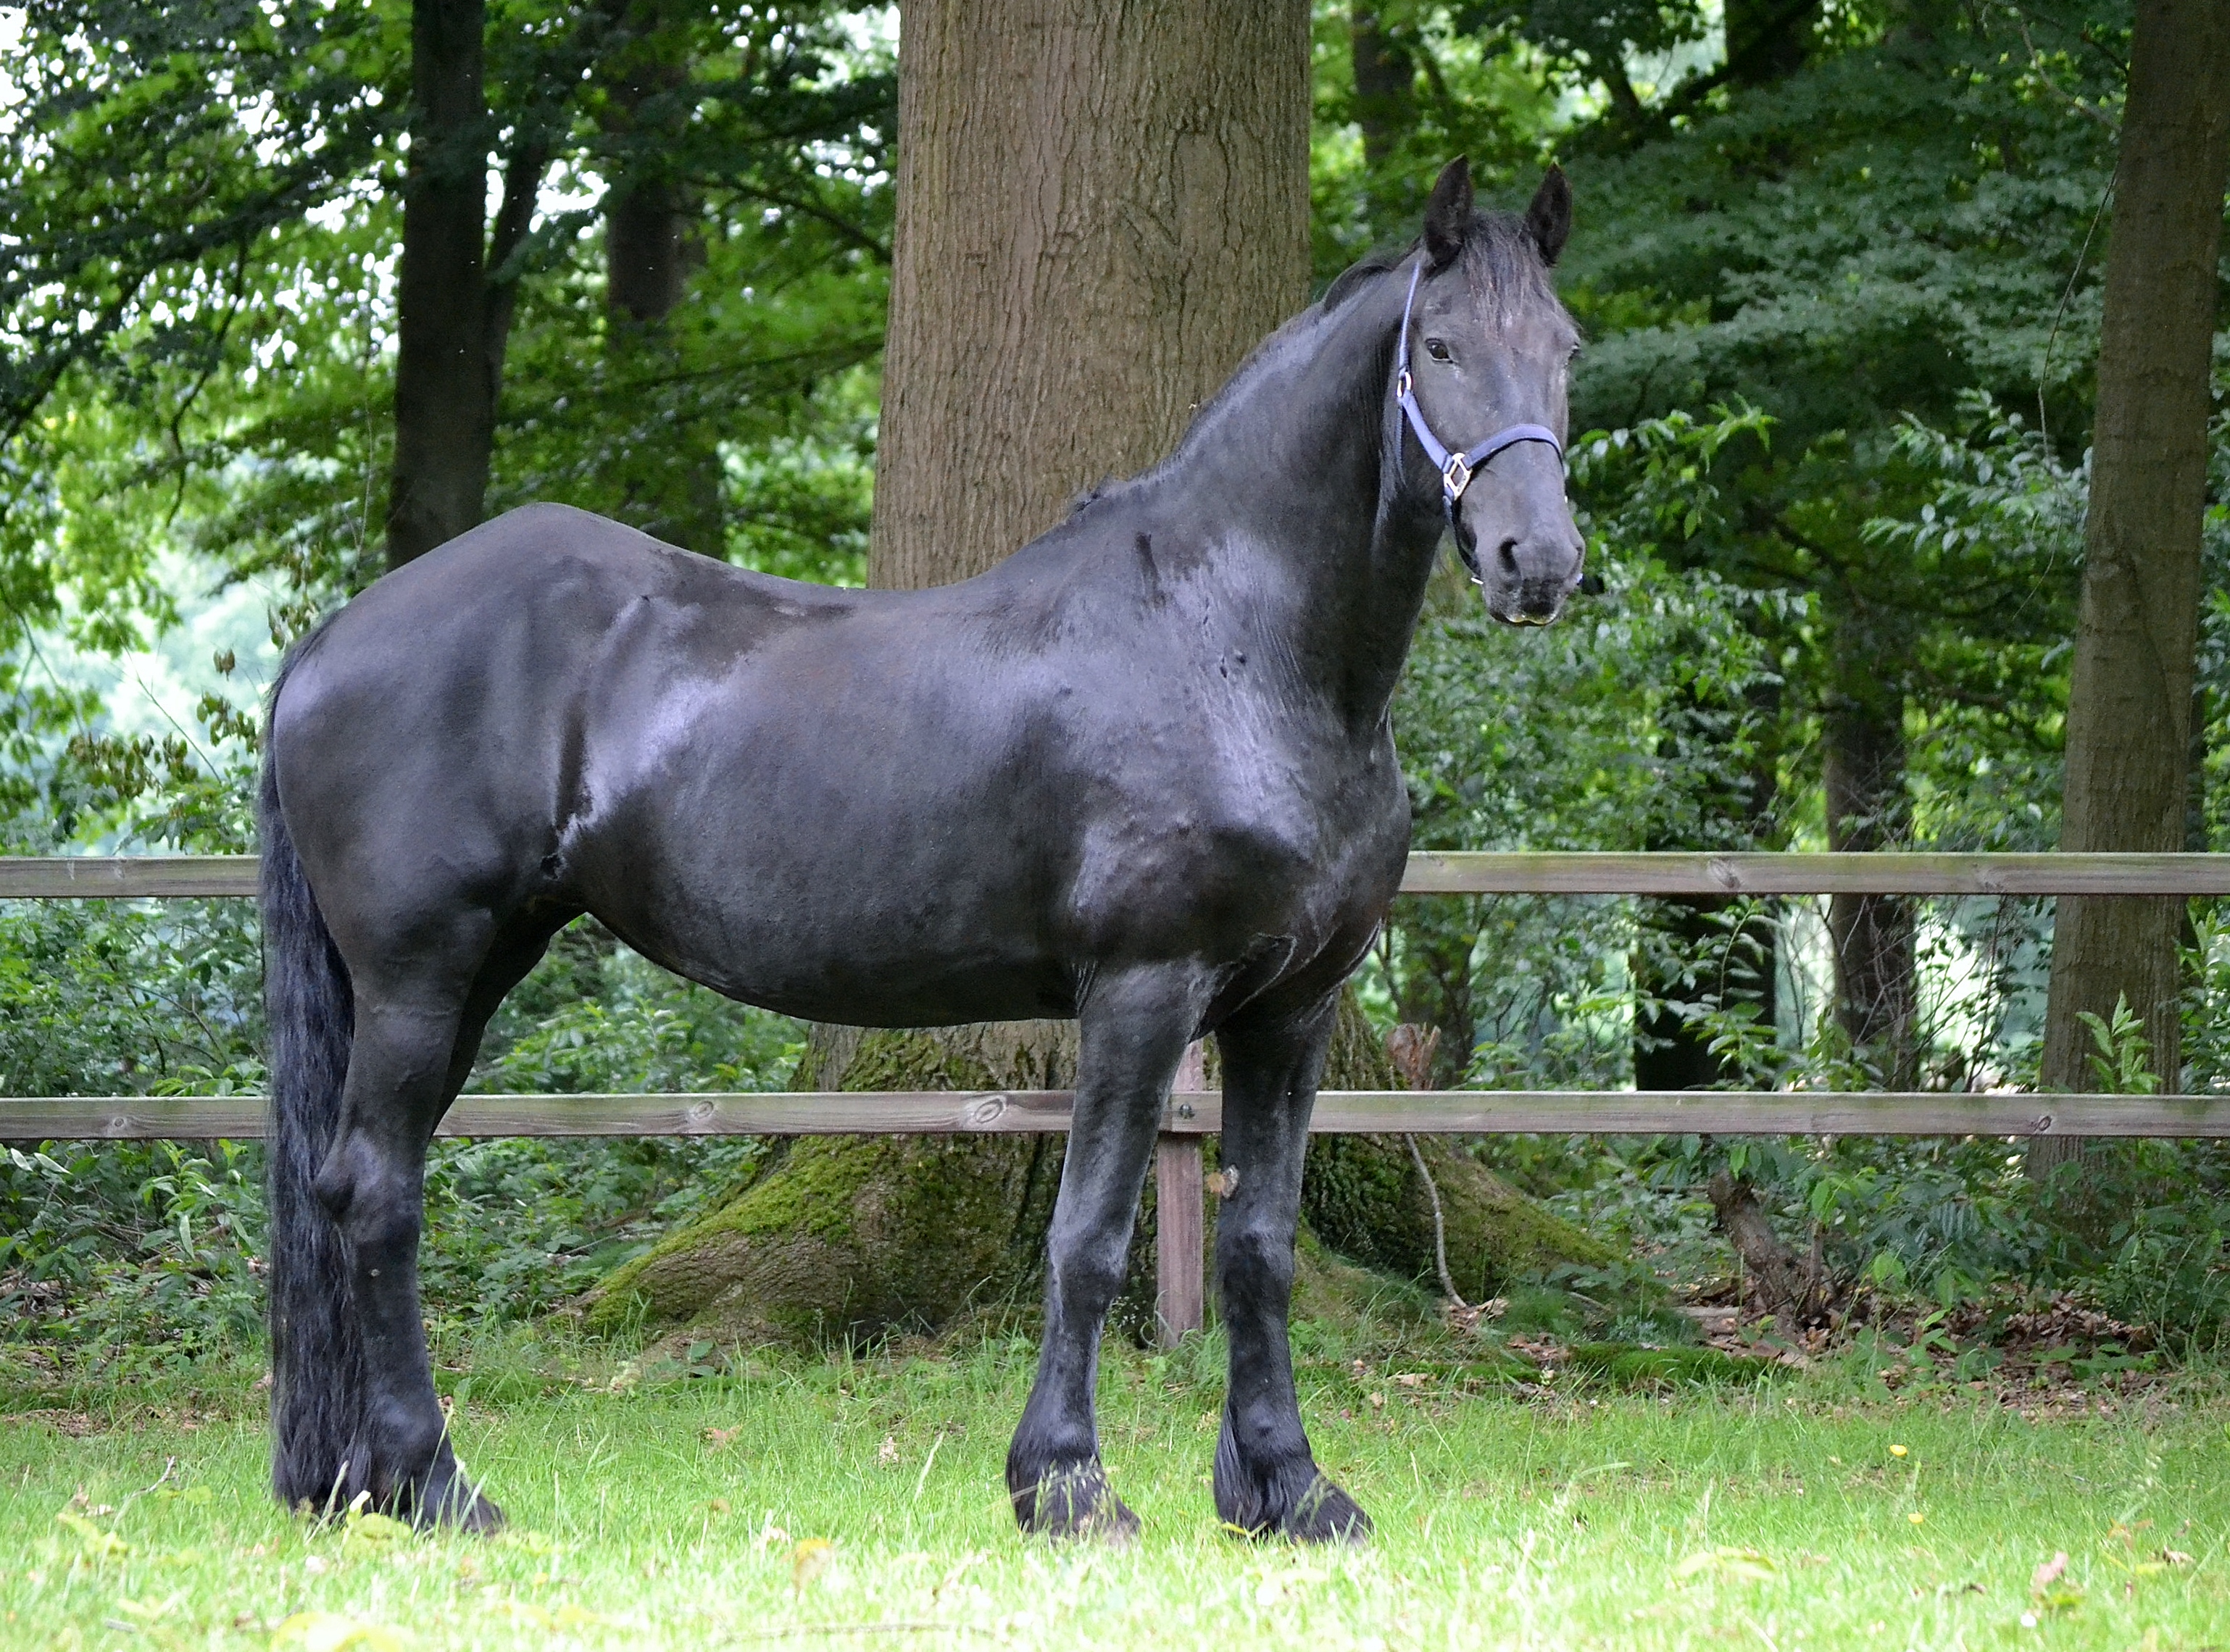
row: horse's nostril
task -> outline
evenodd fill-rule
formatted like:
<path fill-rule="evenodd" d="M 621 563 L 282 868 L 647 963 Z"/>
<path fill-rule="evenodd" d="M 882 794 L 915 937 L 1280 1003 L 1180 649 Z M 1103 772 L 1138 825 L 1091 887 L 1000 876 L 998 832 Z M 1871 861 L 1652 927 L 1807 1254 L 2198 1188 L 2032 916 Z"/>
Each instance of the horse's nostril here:
<path fill-rule="evenodd" d="M 1517 555 L 1517 541 L 1514 537 L 1503 540 L 1498 546 L 1497 555 L 1499 569 L 1507 577 L 1514 579 L 1519 575 Z"/>

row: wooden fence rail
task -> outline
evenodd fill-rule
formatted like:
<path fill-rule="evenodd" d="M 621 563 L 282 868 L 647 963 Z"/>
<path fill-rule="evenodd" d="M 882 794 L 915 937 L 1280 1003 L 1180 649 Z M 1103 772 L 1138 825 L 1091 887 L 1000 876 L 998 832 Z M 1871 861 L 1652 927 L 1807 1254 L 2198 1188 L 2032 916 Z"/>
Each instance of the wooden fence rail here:
<path fill-rule="evenodd" d="M 1844 1092 L 1336 1091 L 1321 1094 L 1311 1128 L 1317 1133 L 1904 1135 L 2230 1137 L 2230 1097 Z M 1404 895 L 1797 896 L 1840 893 L 2040 897 L 2064 895 L 2188 897 L 2230 894 L 2230 854 L 2031 854 L 1518 853 L 1421 852 L 1411 854 L 1402 887 Z M 1066 1131 L 1072 1098 L 1062 1091 L 465 1096 L 454 1106 L 440 1131 L 450 1136 L 682 1135 Z M 252 1096 L 0 1098 L 0 1141 L 255 1138 L 264 1134 L 264 1101 Z M 253 856 L 0 857 L 0 899 L 247 897 L 256 894 L 257 859 Z M 1163 1335 L 1171 1340 L 1203 1321 L 1201 1138 L 1221 1129 L 1221 1096 L 1189 1090 L 1171 1095 L 1156 1160 L 1160 1207 L 1186 1215 L 1163 1225 L 1160 1310 Z"/>
<path fill-rule="evenodd" d="M 2230 894 L 2230 854 L 2034 853 L 1982 854 L 1879 853 L 1516 852 L 1419 852 L 1411 854 L 1402 885 L 1403 894 L 1723 895 L 1884 894 L 1995 896 L 2119 895 L 2198 896 Z M 257 859 L 252 856 L 0 857 L 0 898 L 98 898 L 248 897 L 256 893 Z"/>
<path fill-rule="evenodd" d="M 2230 1096 L 2048 1096 L 2026 1093 L 1676 1091 L 1323 1091 L 1312 1120 L 1312 1133 L 1915 1135 L 2230 1138 Z M 465 1095 L 454 1105 L 437 1132 L 451 1137 L 674 1136 L 1065 1132 L 1070 1126 L 1070 1091 L 817 1092 L 620 1095 Z M 131 1096 L 0 1099 L 0 1141 L 258 1139 L 266 1133 L 265 1102 L 261 1096 Z M 1195 1140 L 1221 1130 L 1221 1096 L 1213 1091 L 1174 1093 L 1161 1121 L 1163 1135 Z"/>

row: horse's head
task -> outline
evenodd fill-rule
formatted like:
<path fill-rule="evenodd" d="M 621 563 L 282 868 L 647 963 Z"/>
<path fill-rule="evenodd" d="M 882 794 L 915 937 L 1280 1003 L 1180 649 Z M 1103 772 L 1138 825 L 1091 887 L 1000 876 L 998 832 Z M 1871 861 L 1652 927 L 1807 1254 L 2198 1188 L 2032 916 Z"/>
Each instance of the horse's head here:
<path fill-rule="evenodd" d="M 1555 295 L 1549 273 L 1564 246 L 1570 223 L 1570 193 L 1562 170 L 1551 167 L 1524 215 L 1475 213 L 1468 164 L 1460 157 L 1442 171 L 1429 198 L 1404 335 L 1408 421 L 1434 464 L 1442 468 L 1441 490 L 1460 551 L 1478 578 L 1488 612 L 1507 623 L 1543 625 L 1553 621 L 1580 579 L 1583 545 L 1565 495 L 1562 447 L 1567 435 L 1569 365 L 1580 343 L 1577 327 Z"/>

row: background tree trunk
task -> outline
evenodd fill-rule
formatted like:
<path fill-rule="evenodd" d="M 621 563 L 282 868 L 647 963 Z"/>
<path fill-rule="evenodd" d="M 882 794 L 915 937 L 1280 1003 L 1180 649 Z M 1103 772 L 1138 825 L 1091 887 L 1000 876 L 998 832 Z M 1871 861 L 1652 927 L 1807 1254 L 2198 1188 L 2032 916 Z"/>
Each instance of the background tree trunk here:
<path fill-rule="evenodd" d="M 532 221 L 537 190 L 548 161 L 548 138 L 525 121 L 515 132 L 492 238 L 485 223 L 488 157 L 495 138 L 483 81 L 484 0 L 415 0 L 412 10 L 413 105 L 397 287 L 398 322 L 394 454 L 386 524 L 388 566 L 398 567 L 480 522 L 489 477 L 503 361 L 512 322 L 518 273 L 509 267 Z"/>
<path fill-rule="evenodd" d="M 614 515 L 666 542 L 716 557 L 726 550 L 717 427 L 704 415 L 702 392 L 683 387 L 676 325 L 692 274 L 703 260 L 689 191 L 677 170 L 689 115 L 688 36 L 670 0 L 614 0 L 603 69 L 609 83 L 603 124 L 610 159 L 610 181 L 604 201 L 608 393 L 653 410 L 661 439 L 632 443 L 616 457 Z"/>
<path fill-rule="evenodd" d="M 2217 259 L 2230 154 L 2230 10 L 2216 0 L 2143 0 L 2137 4 L 2105 286 L 2086 550 L 2067 724 L 2062 850 L 2175 851 L 2184 845 L 2188 750 L 2200 595 L 2211 344 L 2218 297 Z M 2068 898 L 2059 902 L 2041 1081 L 2046 1090 L 2093 1089 L 2083 1011 L 2110 1017 L 2121 997 L 2143 1021 L 2162 1088 L 2175 1088 L 2180 1070 L 2176 955 L 2182 901 Z M 2072 1156 L 2072 1144 L 2041 1137 L 2029 1147 L 2031 1173 L 2040 1174 Z"/>
<path fill-rule="evenodd" d="M 895 235 L 869 569 L 871 585 L 914 589 L 972 576 L 1060 521 L 1080 494 L 1109 475 L 1128 475 L 1160 459 L 1254 345 L 1306 300 L 1310 16 L 1303 0 L 1152 0 L 1123 5 L 932 0 L 902 14 Z M 988 1150 L 1014 1160 L 1034 1149 L 1016 1141 Z"/>
<path fill-rule="evenodd" d="M 387 555 L 390 567 L 401 565 L 478 523 L 487 480 L 494 421 L 493 384 L 486 369 L 485 199 L 490 132 L 483 86 L 483 0 L 416 0 L 412 10 L 412 109 L 398 286 L 399 337 L 396 385 L 396 445 L 387 524 Z"/>
<path fill-rule="evenodd" d="M 1836 688 L 1825 716 L 1824 792 L 1829 848 L 1835 852 L 1864 852 L 1897 848 L 1909 840 L 1910 812 L 1906 793 L 1903 694 L 1894 665 L 1898 654 L 1892 641 L 1861 615 L 1845 614 L 1837 617 L 1834 643 Z M 1836 974 L 1838 1021 L 1854 1053 L 1873 1064 L 1887 1089 L 1905 1090 L 1915 1083 L 1917 992 L 1914 915 L 1911 902 L 1901 897 L 1831 896 L 1828 924 Z"/>
<path fill-rule="evenodd" d="M 1405 43 L 1387 29 L 1376 5 L 1358 4 L 1350 7 L 1350 51 L 1355 89 L 1353 112 L 1363 138 L 1366 168 L 1376 170 L 1385 163 L 1415 122 L 1416 63 Z"/>

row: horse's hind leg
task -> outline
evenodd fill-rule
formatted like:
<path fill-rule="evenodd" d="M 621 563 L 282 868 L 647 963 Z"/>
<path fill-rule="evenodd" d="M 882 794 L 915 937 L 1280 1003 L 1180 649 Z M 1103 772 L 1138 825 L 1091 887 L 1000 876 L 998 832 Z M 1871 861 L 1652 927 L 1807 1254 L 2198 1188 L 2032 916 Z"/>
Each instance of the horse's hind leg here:
<path fill-rule="evenodd" d="M 1137 1518 L 1110 1490 L 1099 1458 L 1092 1407 L 1100 1340 L 1106 1315 L 1123 1282 L 1138 1197 L 1170 1083 L 1198 1015 L 1200 995 L 1191 973 L 1167 967 L 1102 976 L 1081 1007 L 1079 1082 L 1060 1192 L 1050 1230 L 1044 1328 L 1037 1378 L 1009 1454 L 1006 1473 L 1010 1496 L 1023 1529 L 1049 1534 L 1127 1537 L 1137 1530 Z"/>
<path fill-rule="evenodd" d="M 422 1225 L 424 1160 L 433 1131 L 463 1081 L 487 1019 L 546 945 L 550 925 L 521 924 L 489 944 L 483 917 L 419 973 L 403 979 L 358 975 L 355 1031 L 339 1126 L 314 1188 L 348 1242 L 351 1296 L 363 1341 L 365 1405 L 358 1436 L 351 1443 L 344 1496 L 368 1490 L 376 1507 L 416 1519 L 487 1532 L 501 1526 L 502 1512 L 468 1486 L 451 1446 L 434 1385 L 423 1332 L 417 1277 L 417 1250 Z"/>
<path fill-rule="evenodd" d="M 1357 1540 L 1367 1535 L 1370 1523 L 1362 1509 L 1317 1469 L 1302 1421 L 1292 1369 L 1288 1321 L 1306 1130 L 1335 1019 L 1337 999 L 1298 1018 L 1260 1016 L 1226 1025 L 1217 1034 L 1225 1086 L 1221 1164 L 1236 1184 L 1218 1212 L 1216 1265 L 1222 1314 L 1229 1341 L 1229 1377 L 1224 1419 L 1215 1462 L 1215 1492 L 1219 1514 L 1230 1524 L 1257 1533 L 1279 1533 L 1305 1540 Z"/>

